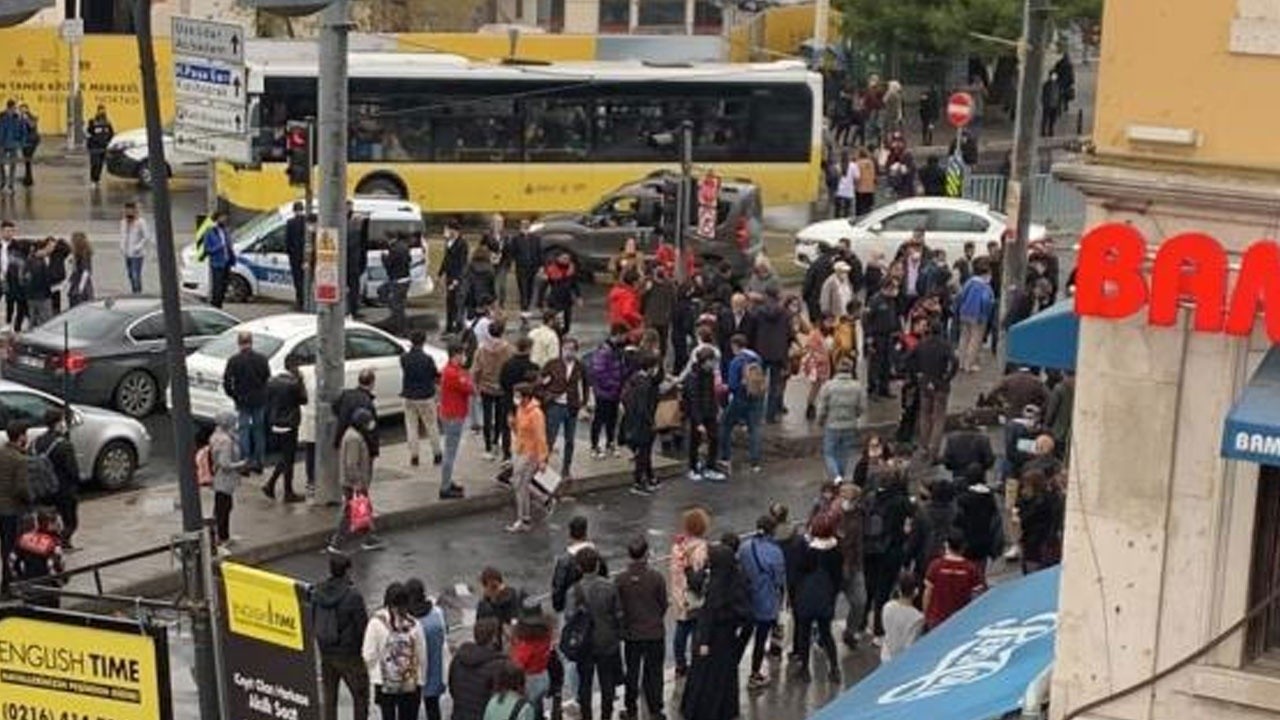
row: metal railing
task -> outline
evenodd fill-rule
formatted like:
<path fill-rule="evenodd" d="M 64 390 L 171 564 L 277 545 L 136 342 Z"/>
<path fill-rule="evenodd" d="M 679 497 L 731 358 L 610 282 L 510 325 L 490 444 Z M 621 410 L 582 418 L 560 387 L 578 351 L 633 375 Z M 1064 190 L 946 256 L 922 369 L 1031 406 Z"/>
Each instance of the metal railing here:
<path fill-rule="evenodd" d="M 1032 221 L 1046 226 L 1050 235 L 1059 238 L 1077 235 L 1082 232 L 1085 221 L 1085 204 L 1083 194 L 1069 185 L 1055 179 L 1049 174 L 1040 174 L 1033 178 L 1030 195 L 1032 200 Z M 963 197 L 988 204 L 995 210 L 1004 212 L 1007 186 L 1007 179 L 1004 175 L 976 174 L 965 178 Z"/>

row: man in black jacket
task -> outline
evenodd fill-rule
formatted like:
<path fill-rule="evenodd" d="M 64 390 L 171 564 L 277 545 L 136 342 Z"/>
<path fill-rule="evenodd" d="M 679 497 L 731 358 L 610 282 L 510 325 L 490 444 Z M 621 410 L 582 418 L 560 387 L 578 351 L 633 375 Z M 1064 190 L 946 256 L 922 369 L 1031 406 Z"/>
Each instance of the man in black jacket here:
<path fill-rule="evenodd" d="M 625 707 L 628 718 L 638 718 L 638 696 L 642 685 L 649 716 L 655 720 L 663 720 L 663 675 L 665 651 L 665 631 L 664 618 L 669 604 L 666 583 L 661 573 L 650 567 L 648 562 L 649 546 L 644 536 L 638 536 L 627 546 L 631 564 L 615 581 L 622 614 L 622 637 L 624 641 L 625 671 Z"/>
<path fill-rule="evenodd" d="M 869 362 L 869 385 L 868 389 L 870 397 L 893 398 L 890 389 L 890 375 L 892 360 L 893 338 L 900 330 L 897 314 L 897 300 L 899 289 L 895 281 L 889 281 L 883 285 L 879 292 L 872 296 L 868 306 L 866 324 L 867 347 Z"/>
<path fill-rule="evenodd" d="M 304 259 L 306 244 L 306 208 L 302 202 L 295 202 L 292 208 L 293 214 L 286 223 L 285 230 L 285 247 L 288 258 L 291 276 L 295 294 L 295 310 L 302 311 L 304 307 L 305 275 Z"/>
<path fill-rule="evenodd" d="M 755 337 L 756 316 L 749 311 L 747 296 L 742 293 L 734 293 L 730 300 L 730 308 L 721 312 L 717 320 L 717 338 L 720 346 L 721 370 L 721 375 L 727 377 L 729 364 L 734 356 L 734 352 L 731 346 L 731 337 L 740 334 L 748 338 Z"/>
<path fill-rule="evenodd" d="M 916 378 L 920 394 L 920 402 L 917 429 L 918 447 L 924 451 L 926 459 L 931 462 L 938 457 L 945 424 L 951 382 L 959 368 L 959 363 L 953 348 L 945 337 L 940 324 L 935 322 L 930 324 L 925 338 L 916 346 L 908 360 L 908 366 Z"/>
<path fill-rule="evenodd" d="M 617 589 L 601 570 L 601 559 L 595 548 L 585 548 L 577 553 L 576 558 L 581 577 L 568 591 L 566 616 L 571 618 L 580 606 L 589 610 L 592 619 L 589 645 L 590 651 L 576 663 L 578 675 L 578 702 L 583 720 L 592 720 L 593 680 L 599 679 L 601 712 L 599 717 L 603 720 L 612 718 L 615 691 L 622 669 L 619 665 L 621 636 L 621 612 Z"/>
<path fill-rule="evenodd" d="M 501 628 L 497 618 L 487 617 L 476 620 L 473 630 L 473 642 L 464 643 L 454 655 L 448 671 L 449 693 L 453 702 L 452 720 L 482 720 L 489 700 L 493 693 L 497 671 L 508 661 L 500 649 Z"/>
<path fill-rule="evenodd" d="M 984 481 L 986 473 L 994 466 L 995 458 L 990 440 L 985 432 L 977 427 L 976 420 L 971 412 L 966 412 L 961 419 L 961 429 L 948 434 L 945 439 L 941 461 L 963 487 Z"/>
<path fill-rule="evenodd" d="M 368 264 L 367 242 L 370 221 L 368 215 L 355 213 L 353 202 L 348 201 L 347 210 L 347 219 L 348 229 L 346 253 L 347 312 L 354 318 L 358 318 L 362 295 L 362 280 Z"/>
<path fill-rule="evenodd" d="M 755 312 L 755 336 L 751 346 L 761 358 L 768 374 L 768 387 L 765 420 L 767 424 L 777 424 L 785 411 L 783 399 L 789 364 L 789 353 L 792 336 L 792 317 L 780 300 L 780 290 L 776 287 L 768 287 L 763 305 Z"/>
<path fill-rule="evenodd" d="M 405 309 L 410 280 L 411 257 L 407 234 L 398 231 L 393 237 L 389 248 L 383 255 L 383 265 L 386 272 L 388 286 L 386 297 L 390 312 L 390 325 L 393 333 L 403 336 L 406 330 L 406 322 Z"/>
<path fill-rule="evenodd" d="M 250 470 L 256 473 L 262 473 L 265 461 L 267 385 L 270 378 L 270 369 L 266 357 L 253 349 L 253 335 L 249 332 L 241 332 L 238 336 L 239 351 L 227 361 L 224 372 L 223 384 L 225 394 L 233 400 L 238 414 L 239 441 L 241 457 L 245 459 Z"/>
<path fill-rule="evenodd" d="M 820 300 L 822 286 L 834 271 L 834 264 L 840 257 L 839 249 L 834 246 L 822 244 L 819 248 L 817 257 L 811 261 L 803 279 L 801 294 L 809 313 L 810 318 L 817 318 L 821 317 Z"/>
<path fill-rule="evenodd" d="M 651 495 L 658 487 L 652 468 L 652 454 L 655 437 L 655 413 L 658 401 L 661 370 L 658 355 L 643 351 L 638 361 L 638 369 L 625 383 L 621 397 L 624 413 L 624 423 L 627 441 L 634 452 L 634 480 L 632 490 L 634 494 Z"/>
<path fill-rule="evenodd" d="M 333 441 L 335 448 L 340 446 L 343 435 L 351 424 L 355 411 L 362 408 L 369 411 L 376 423 L 378 417 L 374 400 L 375 372 L 371 369 L 365 369 L 358 375 L 358 387 L 344 389 L 331 405 L 337 423 L 336 432 Z M 380 444 L 377 432 L 366 434 L 371 457 L 378 458 L 380 451 Z"/>
<path fill-rule="evenodd" d="M 346 555 L 332 554 L 329 559 L 330 577 L 313 590 L 311 598 L 314 631 L 321 658 L 324 720 L 336 720 L 339 682 L 345 683 L 352 697 L 355 720 L 367 720 L 369 701 L 369 677 L 361 652 L 368 617 L 364 599 L 348 577 L 351 561 Z"/>
<path fill-rule="evenodd" d="M 438 275 L 444 281 L 446 306 L 445 333 L 459 333 L 462 329 L 462 308 L 460 288 L 470 255 L 466 240 L 462 238 L 457 221 L 449 221 L 444 229 L 445 241 L 445 248 Z"/>
<path fill-rule="evenodd" d="M 72 549 L 71 540 L 78 526 L 78 490 L 80 475 L 74 448 L 69 438 L 66 417 L 61 409 L 51 409 L 45 412 L 44 423 L 48 429 L 46 433 L 38 438 L 34 444 L 35 453 L 49 457 L 58 481 L 58 492 L 51 500 L 60 518 L 62 547 L 67 550 Z"/>
<path fill-rule="evenodd" d="M 433 451 L 433 465 L 440 466 L 443 458 L 437 416 L 438 407 L 437 394 L 440 372 L 433 359 L 423 350 L 427 334 L 421 330 L 414 330 L 410 335 L 411 349 L 400 357 L 402 372 L 402 397 L 405 403 L 404 418 L 411 466 L 419 466 L 419 447 L 422 427 L 424 426 Z"/>
<path fill-rule="evenodd" d="M 519 294 L 521 312 L 527 312 L 533 304 L 536 275 L 543 261 L 543 251 L 540 237 L 530 232 L 531 223 L 527 220 L 521 220 L 519 234 L 509 240 L 510 254 L 515 266 L 517 286 Z"/>
<path fill-rule="evenodd" d="M 286 370 L 269 379 L 267 387 L 268 420 L 274 436 L 278 438 L 280 454 L 272 473 L 262 490 L 269 499 L 275 499 L 275 485 L 278 478 L 284 477 L 284 503 L 302 502 L 306 498 L 295 493 L 293 481 L 295 460 L 298 442 L 298 432 L 301 421 L 301 409 L 308 401 L 305 385 L 299 372 L 297 358 L 290 356 L 286 361 Z"/>

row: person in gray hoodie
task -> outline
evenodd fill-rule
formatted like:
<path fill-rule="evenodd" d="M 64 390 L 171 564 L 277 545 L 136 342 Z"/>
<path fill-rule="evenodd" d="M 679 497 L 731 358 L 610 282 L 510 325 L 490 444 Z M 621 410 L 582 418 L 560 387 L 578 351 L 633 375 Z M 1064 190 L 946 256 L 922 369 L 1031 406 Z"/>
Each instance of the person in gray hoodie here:
<path fill-rule="evenodd" d="M 829 475 L 837 485 L 846 477 L 850 460 L 854 454 L 858 422 L 866 407 L 866 393 L 861 383 L 852 377 L 853 361 L 849 358 L 842 358 L 837 365 L 835 376 L 823 385 L 817 400 L 817 421 L 823 428 L 823 455 Z"/>
<path fill-rule="evenodd" d="M 377 433 L 377 420 L 369 410 L 362 407 L 352 413 L 350 423 L 342 435 L 339 447 L 340 455 L 340 473 L 344 499 L 337 527 L 328 547 L 329 553 L 338 553 L 347 536 L 351 533 L 351 508 L 353 499 L 360 494 L 367 496 L 372 478 L 374 440 L 370 440 Z M 370 524 L 362 543 L 362 550 L 381 550 L 384 546 Z"/>
<path fill-rule="evenodd" d="M 340 683 L 345 683 L 352 697 L 354 720 L 367 720 L 370 688 L 367 668 L 361 656 L 362 641 L 368 621 L 368 614 L 363 597 L 349 578 L 351 560 L 346 555 L 336 554 L 329 557 L 330 577 L 315 587 L 311 595 L 312 623 L 321 661 L 321 677 L 324 700 L 323 720 L 336 720 L 338 695 Z"/>
<path fill-rule="evenodd" d="M 224 553 L 228 551 L 231 538 L 229 530 L 234 494 L 239 484 L 245 465 L 236 436 L 237 426 L 237 416 L 235 412 L 225 411 L 217 414 L 215 430 L 210 437 L 210 452 L 214 473 L 213 479 L 215 530 L 219 551 Z"/>

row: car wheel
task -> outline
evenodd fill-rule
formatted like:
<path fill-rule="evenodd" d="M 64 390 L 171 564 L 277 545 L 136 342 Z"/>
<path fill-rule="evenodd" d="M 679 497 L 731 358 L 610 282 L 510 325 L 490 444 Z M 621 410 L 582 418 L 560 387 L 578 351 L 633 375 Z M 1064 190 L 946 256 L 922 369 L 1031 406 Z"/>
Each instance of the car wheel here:
<path fill-rule="evenodd" d="M 126 374 L 117 385 L 114 395 L 114 406 L 120 411 L 134 418 L 142 418 L 152 414 L 159 402 L 159 388 L 154 376 L 143 370 L 133 370 Z"/>
<path fill-rule="evenodd" d="M 243 303 L 248 302 L 252 295 L 251 289 L 247 281 L 242 277 L 232 273 L 228 283 L 226 297 L 227 301 L 235 303 Z"/>
<path fill-rule="evenodd" d="M 117 439 L 109 442 L 100 450 L 94 464 L 93 479 L 102 488 L 108 490 L 116 490 L 127 486 L 133 482 L 138 463 L 136 448 L 126 440 Z"/>

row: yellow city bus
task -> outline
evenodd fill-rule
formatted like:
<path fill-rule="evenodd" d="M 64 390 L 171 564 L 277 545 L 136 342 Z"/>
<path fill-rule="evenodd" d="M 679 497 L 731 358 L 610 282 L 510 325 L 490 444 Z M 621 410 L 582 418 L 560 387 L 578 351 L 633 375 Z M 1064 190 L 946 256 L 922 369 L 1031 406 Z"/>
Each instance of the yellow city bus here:
<path fill-rule="evenodd" d="M 443 54 L 353 52 L 350 57 L 349 189 L 351 193 L 390 195 L 417 202 L 427 213 L 538 212 L 584 210 L 607 191 L 660 169 L 677 167 L 678 147 L 654 142 L 654 136 L 675 131 L 683 120 L 693 120 L 695 167 L 757 182 L 767 206 L 797 205 L 814 201 L 820 181 L 822 78 L 795 61 L 748 64 L 651 65 L 635 61 L 539 64 L 492 64 Z M 261 162 L 250 166 L 219 162 L 216 181 L 219 197 L 234 211 L 263 211 L 300 196 L 302 190 L 287 183 L 285 137 L 286 123 L 316 116 L 317 83 L 315 59 L 250 61 L 248 82 Z"/>

